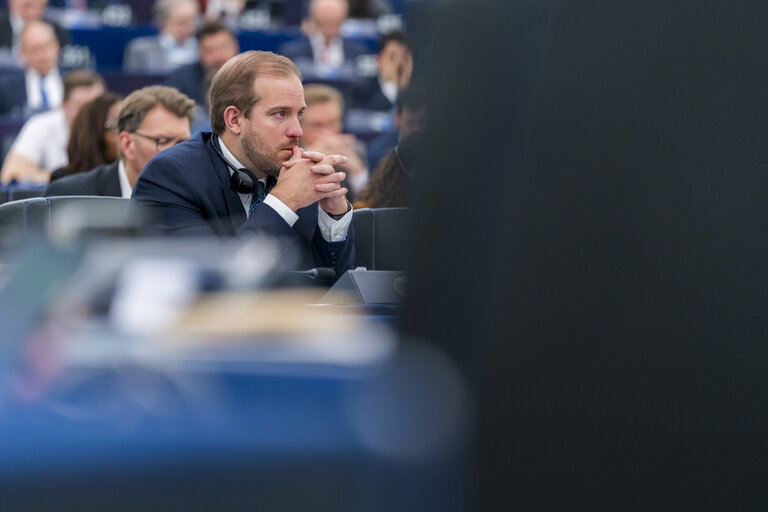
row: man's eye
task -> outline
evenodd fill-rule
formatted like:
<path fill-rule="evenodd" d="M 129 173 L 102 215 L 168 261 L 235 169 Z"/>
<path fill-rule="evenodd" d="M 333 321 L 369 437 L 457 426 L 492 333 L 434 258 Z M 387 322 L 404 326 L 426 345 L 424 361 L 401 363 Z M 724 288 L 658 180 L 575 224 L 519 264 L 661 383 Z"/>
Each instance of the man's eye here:
<path fill-rule="evenodd" d="M 174 139 L 167 137 L 158 137 L 157 140 L 158 145 L 162 146 L 167 145 L 174 141 Z"/>
<path fill-rule="evenodd" d="M 298 119 L 301 120 L 302 120 L 304 116 L 304 112 L 302 111 L 298 113 Z"/>
<path fill-rule="evenodd" d="M 283 118 L 287 115 L 286 114 L 284 111 L 274 112 L 274 116 L 279 118 Z"/>

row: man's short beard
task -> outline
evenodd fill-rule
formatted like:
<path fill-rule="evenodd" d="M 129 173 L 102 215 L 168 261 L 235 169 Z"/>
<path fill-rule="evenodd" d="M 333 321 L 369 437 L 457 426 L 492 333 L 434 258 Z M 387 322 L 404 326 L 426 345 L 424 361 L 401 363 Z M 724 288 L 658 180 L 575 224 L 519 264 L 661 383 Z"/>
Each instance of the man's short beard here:
<path fill-rule="evenodd" d="M 258 151 L 257 147 L 253 143 L 250 137 L 251 133 L 246 133 L 242 140 L 242 147 L 250 166 L 253 166 L 250 170 L 258 175 L 259 173 L 271 176 L 278 177 L 283 164 L 274 157 L 270 158 L 268 155 Z"/>

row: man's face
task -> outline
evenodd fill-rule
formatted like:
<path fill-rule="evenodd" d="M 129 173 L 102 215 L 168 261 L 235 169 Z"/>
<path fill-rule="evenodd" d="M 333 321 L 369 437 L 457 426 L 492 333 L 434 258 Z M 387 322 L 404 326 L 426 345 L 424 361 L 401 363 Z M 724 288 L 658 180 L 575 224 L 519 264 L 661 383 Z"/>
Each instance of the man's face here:
<path fill-rule="evenodd" d="M 42 23 L 36 23 L 26 30 L 20 46 L 21 55 L 27 67 L 32 69 L 44 76 L 54 69 L 57 64 L 59 50 L 59 46 L 53 31 L 50 27 Z"/>
<path fill-rule="evenodd" d="M 195 27 L 195 23 L 198 12 L 194 3 L 190 2 L 182 2 L 174 5 L 171 9 L 168 17 L 163 26 L 163 31 L 173 36 L 175 40 L 181 43 L 185 41 L 194 35 Z"/>
<path fill-rule="evenodd" d="M 240 138 L 241 147 L 248 162 L 243 162 L 250 169 L 269 175 L 278 176 L 283 163 L 292 157 L 293 148 L 297 146 L 302 135 L 301 120 L 305 107 L 303 89 L 302 85 L 298 77 L 292 75 L 284 77 L 259 77 L 255 82 L 256 95 L 261 98 L 252 109 L 249 118 L 242 118 L 242 132 Z"/>
<path fill-rule="evenodd" d="M 147 113 L 137 130 L 131 133 L 125 131 L 120 133 L 120 146 L 129 180 L 133 184 L 141 171 L 150 159 L 161 151 L 190 137 L 190 123 L 186 117 L 179 117 L 167 110 L 162 105 L 157 105 Z"/>
<path fill-rule="evenodd" d="M 10 10 L 16 14 L 25 22 L 39 20 L 41 19 L 47 6 L 47 0 L 11 0 L 9 6 Z"/>
<path fill-rule="evenodd" d="M 379 75 L 386 80 L 397 81 L 397 76 L 404 73 L 411 74 L 413 64 L 412 55 L 407 46 L 397 41 L 389 41 L 377 56 L 377 66 L 379 71 Z"/>
<path fill-rule="evenodd" d="M 317 0 L 313 7 L 313 22 L 315 27 L 323 36 L 326 40 L 330 40 L 338 38 L 341 32 L 341 28 L 345 20 L 347 14 L 345 6 L 343 2 L 336 0 Z"/>
<path fill-rule="evenodd" d="M 339 134 L 342 130 L 342 114 L 340 106 L 331 100 L 326 102 L 313 104 L 306 109 L 302 120 L 303 141 L 308 147 L 312 147 L 320 137 L 325 134 Z"/>
<path fill-rule="evenodd" d="M 238 46 L 236 41 L 228 32 L 222 31 L 204 37 L 199 43 L 199 56 L 201 64 L 206 71 L 216 71 L 238 52 Z"/>

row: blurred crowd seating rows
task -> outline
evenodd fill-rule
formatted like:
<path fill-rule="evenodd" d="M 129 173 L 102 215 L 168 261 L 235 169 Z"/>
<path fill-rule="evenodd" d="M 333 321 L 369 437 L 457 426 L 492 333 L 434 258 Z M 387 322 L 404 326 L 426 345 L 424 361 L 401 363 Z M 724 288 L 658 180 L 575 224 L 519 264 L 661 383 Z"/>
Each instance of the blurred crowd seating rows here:
<path fill-rule="evenodd" d="M 62 0 L 49 2 L 48 16 L 68 29 L 71 42 L 61 49 L 60 64 L 62 70 L 93 68 L 102 75 L 109 90 L 125 96 L 144 86 L 164 83 L 166 76 L 162 74 L 132 73 L 121 70 L 125 46 L 131 40 L 138 37 L 157 34 L 157 27 L 152 24 L 152 0 L 121 2 L 109 0 L 84 1 Z M 302 37 L 299 27 L 304 11 L 304 0 L 271 0 L 257 3 L 257 10 L 244 12 L 236 28 L 240 51 L 257 50 L 276 51 L 282 43 Z M 304 83 L 324 83 L 337 88 L 348 101 L 352 89 L 361 77 L 374 75 L 376 44 L 379 33 L 398 26 L 411 11 L 418 12 L 419 0 L 390 0 L 393 13 L 377 20 L 349 19 L 345 25 L 344 34 L 363 43 L 370 49 L 371 54 L 356 64 L 358 74 L 332 77 L 305 76 Z M 349 110 L 346 117 L 345 130 L 366 143 L 392 126 L 390 118 L 374 112 Z M 22 118 L 0 115 L 0 161 L 2 161 L 24 122 Z M 0 59 L 0 72 L 12 65 L 10 61 Z M 0 203 L 10 200 L 0 194 Z M 274 16 L 275 12 L 280 14 L 279 19 Z"/>

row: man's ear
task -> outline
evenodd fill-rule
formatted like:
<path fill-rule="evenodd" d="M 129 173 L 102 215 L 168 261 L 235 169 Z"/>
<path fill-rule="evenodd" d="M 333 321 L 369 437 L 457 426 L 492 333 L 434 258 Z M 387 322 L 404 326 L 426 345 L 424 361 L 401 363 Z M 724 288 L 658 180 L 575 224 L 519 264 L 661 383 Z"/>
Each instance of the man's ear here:
<path fill-rule="evenodd" d="M 134 152 L 133 141 L 129 132 L 125 131 L 121 131 L 118 135 L 118 142 L 119 154 L 126 158 L 128 160 L 132 160 L 134 156 Z"/>
<path fill-rule="evenodd" d="M 242 129 L 241 122 L 243 118 L 242 112 L 236 107 L 229 105 L 225 110 L 223 116 L 226 130 L 238 135 L 241 133 Z"/>

